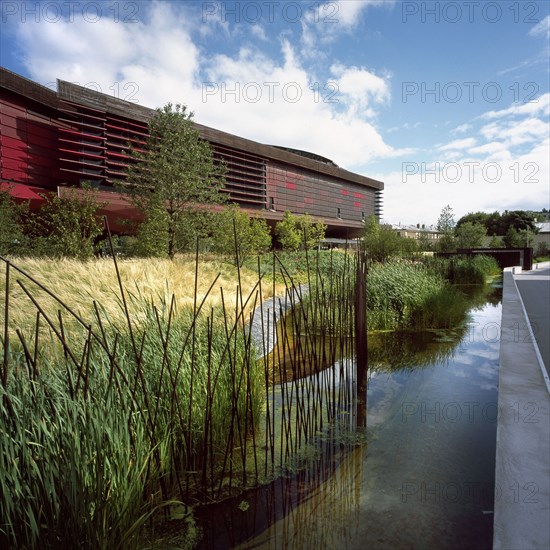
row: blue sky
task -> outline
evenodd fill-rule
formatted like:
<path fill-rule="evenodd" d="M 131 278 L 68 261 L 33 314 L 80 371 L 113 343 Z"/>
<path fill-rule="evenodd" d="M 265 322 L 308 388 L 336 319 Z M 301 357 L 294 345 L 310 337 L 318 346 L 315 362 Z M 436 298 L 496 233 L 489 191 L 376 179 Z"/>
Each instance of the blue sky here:
<path fill-rule="evenodd" d="M 180 102 L 195 112 L 195 121 L 264 143 L 288 146 L 312 151 L 330 158 L 344 168 L 384 181 L 384 221 L 435 224 L 442 208 L 450 203 L 457 219 L 469 211 L 549 208 L 549 81 L 550 3 L 546 1 L 462 1 L 348 0 L 289 2 L 281 0 L 225 2 L 163 1 L 141 2 L 107 0 L 91 2 L 65 1 L 1 2 L 1 66 L 54 88 L 57 77 L 151 107 Z"/>

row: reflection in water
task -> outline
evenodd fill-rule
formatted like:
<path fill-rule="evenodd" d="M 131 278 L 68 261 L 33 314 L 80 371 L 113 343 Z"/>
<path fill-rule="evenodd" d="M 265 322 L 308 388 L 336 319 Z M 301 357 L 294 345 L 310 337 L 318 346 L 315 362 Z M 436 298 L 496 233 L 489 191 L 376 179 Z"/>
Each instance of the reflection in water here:
<path fill-rule="evenodd" d="M 276 462 L 278 479 L 240 497 L 198 511 L 197 516 L 203 528 L 202 548 L 306 548 L 380 549 L 425 548 L 463 549 L 492 548 L 492 533 L 496 431 L 499 334 L 501 311 L 495 294 L 482 306 L 483 297 L 473 296 L 474 305 L 468 325 L 459 330 L 404 334 L 393 333 L 369 335 L 370 374 L 366 434 L 357 418 L 353 362 L 342 360 L 326 371 L 302 378 L 301 385 L 283 384 L 272 396 L 272 411 L 288 416 L 300 415 L 312 422 L 308 437 Z M 316 421 L 300 404 L 300 394 L 317 412 Z"/>
<path fill-rule="evenodd" d="M 262 547 L 275 549 L 286 548 L 332 548 L 341 547 L 341 541 L 347 537 L 351 526 L 349 521 L 355 516 L 355 525 L 359 522 L 358 514 L 361 495 L 361 478 L 366 446 L 349 443 L 334 444 L 328 441 L 320 441 L 316 458 L 310 457 L 309 465 L 292 475 L 286 475 L 259 489 L 250 491 L 234 499 L 197 510 L 197 517 L 202 525 L 203 535 L 199 548 L 221 549 Z"/>

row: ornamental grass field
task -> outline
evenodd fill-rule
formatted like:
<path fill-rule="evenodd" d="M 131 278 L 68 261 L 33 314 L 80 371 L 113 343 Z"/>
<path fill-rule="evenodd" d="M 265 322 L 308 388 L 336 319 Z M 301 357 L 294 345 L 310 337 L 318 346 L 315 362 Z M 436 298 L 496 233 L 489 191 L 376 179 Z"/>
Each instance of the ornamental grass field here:
<path fill-rule="evenodd" d="M 0 400 L 0 548 L 136 548 L 142 545 L 143 525 L 166 507 L 182 506 L 183 514 L 190 503 L 218 498 L 225 492 L 224 479 L 246 475 L 246 462 L 264 402 L 264 374 L 258 363 L 258 353 L 247 328 L 251 311 L 276 290 L 276 285 L 261 285 L 258 275 L 229 266 L 180 258 L 174 262 L 155 260 L 131 260 L 118 262 L 118 273 L 112 260 L 74 261 L 19 260 L 2 265 L 0 309 L 2 313 Z"/>

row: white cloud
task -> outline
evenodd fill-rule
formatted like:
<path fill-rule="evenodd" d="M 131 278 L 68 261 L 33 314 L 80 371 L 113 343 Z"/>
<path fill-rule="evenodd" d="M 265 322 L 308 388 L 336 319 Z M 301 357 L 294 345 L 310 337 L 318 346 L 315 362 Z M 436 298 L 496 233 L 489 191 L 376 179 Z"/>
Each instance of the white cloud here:
<path fill-rule="evenodd" d="M 509 108 L 496 111 L 490 111 L 485 113 L 478 117 L 481 119 L 490 119 L 501 118 L 511 116 L 534 115 L 541 115 L 546 116 L 550 115 L 550 93 L 546 93 L 531 101 L 521 104 L 512 104 Z"/>
<path fill-rule="evenodd" d="M 529 31 L 529 35 L 536 37 L 540 36 L 550 38 L 550 15 L 548 15 L 536 25 Z"/>
<path fill-rule="evenodd" d="M 317 43 L 325 44 L 334 41 L 341 33 L 349 33 L 358 26 L 367 10 L 371 8 L 393 8 L 397 0 L 331 0 L 315 5 L 310 9 L 306 10 L 301 20 L 301 26 L 302 30 L 301 41 L 303 48 L 301 53 L 304 58 L 318 57 L 322 48 L 317 47 Z"/>
<path fill-rule="evenodd" d="M 499 142 L 494 141 L 477 147 L 474 147 L 469 150 L 470 154 L 478 154 L 493 155 L 499 153 L 506 150 L 506 144 Z"/>
<path fill-rule="evenodd" d="M 550 202 L 550 193 L 548 183 L 550 175 L 548 154 L 550 143 L 547 139 L 533 145 L 526 153 L 514 155 L 506 149 L 498 161 L 490 156 L 475 159 L 464 157 L 450 161 L 439 161 L 439 166 L 431 161 L 422 162 L 417 154 L 414 161 L 406 161 L 400 164 L 400 169 L 389 173 L 369 173 L 371 177 L 385 182 L 384 199 L 384 212 L 388 212 L 387 221 L 395 223 L 435 223 L 439 212 L 447 203 L 452 206 L 456 220 L 471 211 L 485 211 L 527 209 L 537 210 Z"/>
<path fill-rule="evenodd" d="M 477 129 L 467 123 L 458 128 L 471 135 L 440 146 L 435 150 L 426 151 L 424 159 L 418 152 L 401 163 L 401 171 L 374 174 L 370 176 L 385 182 L 384 199 L 384 211 L 390 213 L 386 221 L 408 223 L 435 223 L 437 215 L 446 204 L 451 204 L 457 219 L 467 213 L 479 210 L 489 212 L 497 210 L 538 209 L 550 203 L 550 168 L 550 142 L 547 122 L 544 118 L 548 110 L 548 93 L 538 98 L 538 103 L 513 106 L 499 111 L 487 113 L 477 118 L 491 121 Z"/>
<path fill-rule="evenodd" d="M 111 94 L 116 82 L 122 99 L 126 99 L 124 85 L 140 104 L 150 107 L 163 106 L 167 101 L 185 103 L 193 111 L 197 122 L 265 143 L 284 145 L 312 151 L 330 158 L 343 167 L 362 166 L 373 158 L 391 158 L 409 151 L 396 149 L 387 144 L 368 118 L 376 115 L 375 109 L 390 101 L 389 81 L 364 68 L 334 65 L 331 80 L 320 78 L 302 64 L 289 40 L 281 40 L 278 52 L 267 55 L 244 41 L 236 53 L 217 53 L 200 46 L 201 29 L 179 3 L 153 2 L 148 6 L 147 17 L 141 22 L 130 25 L 117 24 L 105 18 L 92 25 L 83 20 L 61 21 L 55 25 L 28 23 L 19 26 L 17 38 L 20 47 L 27 52 L 26 64 L 32 77 L 42 83 L 53 82 L 57 78 L 84 85 L 93 81 L 95 89 Z M 345 25 L 352 24 L 352 8 L 340 6 L 345 13 Z M 256 25 L 250 32 L 261 37 L 264 30 Z M 215 20 L 210 27 L 222 33 Z M 230 32 L 238 34 L 237 29 L 231 27 Z"/>
<path fill-rule="evenodd" d="M 25 51 L 25 63 L 33 78 L 43 83 L 55 82 L 56 78 L 85 85 L 108 94 L 115 93 L 117 82 L 119 91 L 130 84 L 130 90 L 137 90 L 132 98 L 147 106 L 159 106 L 169 101 L 185 101 L 187 97 L 194 97 L 193 89 L 199 70 L 200 52 L 191 39 L 185 18 L 176 16 L 169 3 L 154 2 L 150 7 L 150 21 L 124 25 L 105 18 L 92 25 L 83 18 L 76 18 L 72 21 L 61 20 L 55 24 L 51 24 L 29 20 L 19 25 L 16 38 Z M 120 97 L 125 100 L 125 95 L 121 92 Z"/>
<path fill-rule="evenodd" d="M 356 114 L 373 117 L 375 113 L 371 107 L 373 103 L 378 104 L 389 103 L 390 99 L 390 89 L 387 81 L 364 68 L 354 67 L 346 67 L 340 64 L 336 64 L 330 67 L 331 74 L 335 76 L 335 84 L 338 94 L 341 98 L 346 103 L 348 110 L 352 110 Z"/>
<path fill-rule="evenodd" d="M 387 129 L 387 133 L 392 133 L 401 130 L 408 130 L 415 129 L 421 126 L 421 122 L 418 121 L 412 124 L 407 122 L 399 126 L 391 127 Z"/>
<path fill-rule="evenodd" d="M 355 26 L 358 22 L 362 12 L 368 8 L 392 5 L 393 1 L 389 2 L 385 0 L 338 0 L 335 2 L 326 2 L 326 8 L 330 9 L 331 5 L 335 7 L 335 16 L 343 27 L 349 28 Z"/>
<path fill-rule="evenodd" d="M 465 138 L 463 139 L 455 140 L 445 145 L 439 147 L 440 150 L 445 151 L 457 150 L 466 149 L 473 147 L 476 143 L 476 138 Z"/>
<path fill-rule="evenodd" d="M 467 123 L 460 125 L 453 129 L 452 132 L 453 133 L 464 133 L 469 130 L 472 129 L 472 125 Z"/>
<path fill-rule="evenodd" d="M 262 26 L 258 24 L 255 24 L 251 26 L 251 33 L 257 38 L 263 41 L 267 41 L 267 36 L 265 32 L 265 30 Z"/>
<path fill-rule="evenodd" d="M 499 139 L 503 141 L 509 146 L 517 146 L 525 143 L 536 142 L 541 140 L 548 136 L 548 124 L 536 118 L 529 118 L 519 122 L 514 121 L 498 122 L 494 122 L 484 126 L 480 129 L 480 133 L 488 140 Z"/>

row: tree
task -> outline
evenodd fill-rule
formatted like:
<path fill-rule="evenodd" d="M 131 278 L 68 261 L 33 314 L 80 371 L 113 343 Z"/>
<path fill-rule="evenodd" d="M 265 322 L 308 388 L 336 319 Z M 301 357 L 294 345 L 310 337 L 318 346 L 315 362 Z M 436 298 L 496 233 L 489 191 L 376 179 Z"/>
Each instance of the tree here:
<path fill-rule="evenodd" d="M 380 226 L 375 215 L 371 215 L 366 218 L 362 238 L 364 244 L 370 259 L 379 262 L 384 262 L 391 257 L 399 254 L 407 245 L 404 238 L 400 237 L 395 231 L 388 227 Z"/>
<path fill-rule="evenodd" d="M 98 194 L 96 190 L 85 186 L 81 189 L 70 188 L 60 196 L 54 195 L 43 195 L 45 201 L 37 212 L 33 213 L 29 218 L 28 223 L 29 242 L 32 243 L 31 249 L 34 254 L 55 257 L 72 257 L 85 260 L 93 256 L 95 242 L 103 232 L 103 222 L 99 214 L 99 209 L 107 205 L 98 201 Z"/>
<path fill-rule="evenodd" d="M 234 205 L 225 209 L 221 214 L 217 214 L 215 218 L 215 226 L 213 242 L 213 247 L 216 252 L 230 256 L 236 257 L 237 251 L 240 264 L 241 266 L 245 260 L 252 255 L 258 255 L 268 251 L 271 246 L 271 233 L 268 225 L 265 219 L 251 217 L 245 212 Z"/>
<path fill-rule="evenodd" d="M 493 235 L 488 245 L 489 248 L 501 248 L 503 247 L 503 243 L 501 238 L 500 238 L 495 235 Z"/>
<path fill-rule="evenodd" d="M 457 248 L 473 248 L 482 246 L 484 239 L 486 236 L 486 229 L 484 225 L 480 223 L 465 222 L 456 228 L 455 234 L 457 241 Z"/>
<path fill-rule="evenodd" d="M 459 229 L 462 225 L 469 222 L 471 223 L 480 224 L 486 227 L 488 222 L 492 215 L 484 212 L 476 212 L 474 213 L 469 213 L 464 216 L 458 220 L 455 227 L 455 231 Z M 496 212 L 499 216 L 500 218 L 500 213 Z"/>
<path fill-rule="evenodd" d="M 193 113 L 188 111 L 185 105 L 169 104 L 156 112 L 149 124 L 149 134 L 143 150 L 130 150 L 130 162 L 127 178 L 118 184 L 127 190 L 133 203 L 144 215 L 146 225 L 141 229 L 141 238 L 147 233 L 150 242 L 156 241 L 160 250 L 165 250 L 171 260 L 193 237 L 194 222 L 203 215 L 207 205 L 224 202 L 220 191 L 224 185 L 224 166 L 214 161 L 209 143 L 200 139 L 199 133 L 192 124 Z"/>
<path fill-rule="evenodd" d="M 0 185 L 0 254 L 7 254 L 20 251 L 24 244 L 25 239 L 22 226 L 22 218 L 27 210 L 27 206 L 25 203 L 21 204 L 17 204 L 10 192 L 11 187 L 2 182 Z"/>
<path fill-rule="evenodd" d="M 514 225 L 510 225 L 506 234 L 503 240 L 506 247 L 514 248 L 518 248 L 531 247 L 533 244 L 533 237 L 536 232 L 528 228 L 517 230 Z"/>
<path fill-rule="evenodd" d="M 419 250 L 422 251 L 432 251 L 434 247 L 434 245 L 433 241 L 425 231 L 424 231 L 420 233 L 417 244 Z"/>
<path fill-rule="evenodd" d="M 453 233 L 455 226 L 454 214 L 450 205 L 446 205 L 442 210 L 438 219 L 437 226 L 438 231 L 442 233 Z"/>
<path fill-rule="evenodd" d="M 511 225 L 505 235 L 503 239 L 504 244 L 508 248 L 521 248 L 524 246 L 524 242 L 523 238 L 517 230 L 513 225 Z"/>
<path fill-rule="evenodd" d="M 445 252 L 454 250 L 456 248 L 456 244 L 453 232 L 454 232 L 455 223 L 453 211 L 450 205 L 446 205 L 441 212 L 437 224 L 437 228 L 442 234 L 438 242 L 438 247 L 441 251 Z"/>
<path fill-rule="evenodd" d="M 536 222 L 537 218 L 537 214 L 533 212 L 529 212 L 518 210 L 514 211 L 506 211 L 502 214 L 497 211 L 490 214 L 481 212 L 471 213 L 464 216 L 457 222 L 456 227 L 457 230 L 464 224 L 468 222 L 483 224 L 486 228 L 488 235 L 495 235 L 502 236 L 506 235 L 511 226 L 517 231 L 530 231 L 532 234 L 537 232 Z"/>
<path fill-rule="evenodd" d="M 276 224 L 275 231 L 279 242 L 284 250 L 288 250 L 295 251 L 301 249 L 310 249 L 316 246 L 324 238 L 327 226 L 320 221 L 315 222 L 314 218 L 307 213 L 301 216 L 297 216 L 286 210 L 282 220 Z"/>

